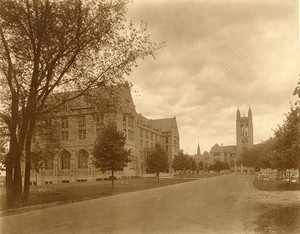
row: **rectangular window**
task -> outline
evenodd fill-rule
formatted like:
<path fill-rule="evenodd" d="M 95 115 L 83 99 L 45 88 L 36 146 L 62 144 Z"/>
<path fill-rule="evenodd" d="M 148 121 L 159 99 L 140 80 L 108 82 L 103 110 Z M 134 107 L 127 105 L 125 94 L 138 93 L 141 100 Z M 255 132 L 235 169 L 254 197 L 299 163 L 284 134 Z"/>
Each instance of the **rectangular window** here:
<path fill-rule="evenodd" d="M 62 119 L 61 117 L 61 140 L 64 141 L 68 141 L 69 139 L 69 128 L 68 119 L 67 117 L 63 117 Z"/>
<path fill-rule="evenodd" d="M 134 127 L 134 118 L 132 117 L 128 117 L 128 126 L 133 127 Z"/>
<path fill-rule="evenodd" d="M 126 116 L 127 115 L 123 114 L 123 128 L 124 134 L 127 140 L 128 135 L 127 137 L 127 129 Z"/>
<path fill-rule="evenodd" d="M 166 137 L 165 140 L 166 143 L 168 143 L 168 137 Z"/>
<path fill-rule="evenodd" d="M 149 131 L 145 130 L 145 138 L 148 139 L 148 132 Z"/>
<path fill-rule="evenodd" d="M 47 158 L 45 160 L 45 170 L 53 170 L 53 157 L 49 155 L 47 155 Z"/>
<path fill-rule="evenodd" d="M 141 138 L 140 143 L 141 148 L 143 148 L 143 140 Z"/>
<path fill-rule="evenodd" d="M 143 129 L 140 128 L 140 136 L 142 139 L 143 135 Z"/>
<path fill-rule="evenodd" d="M 79 140 L 85 140 L 86 138 L 86 121 L 85 116 L 80 116 L 79 119 L 78 124 L 79 136 Z"/>
<path fill-rule="evenodd" d="M 134 140 L 134 131 L 130 130 L 128 130 L 128 139 L 130 140 Z"/>
<path fill-rule="evenodd" d="M 151 131 L 151 140 L 153 140 L 153 133 Z"/>
<path fill-rule="evenodd" d="M 103 129 L 104 123 L 104 116 L 102 113 L 101 115 L 97 115 L 95 118 L 96 124 L 96 132 L 98 136 L 100 134 L 102 127 Z"/>

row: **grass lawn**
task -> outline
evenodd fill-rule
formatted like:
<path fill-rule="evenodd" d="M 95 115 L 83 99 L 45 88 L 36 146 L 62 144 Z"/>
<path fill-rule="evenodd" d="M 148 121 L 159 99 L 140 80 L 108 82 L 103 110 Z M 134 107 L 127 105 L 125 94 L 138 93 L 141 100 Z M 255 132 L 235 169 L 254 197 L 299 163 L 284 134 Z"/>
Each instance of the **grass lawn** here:
<path fill-rule="evenodd" d="M 161 178 L 159 183 L 157 183 L 157 178 L 153 177 L 149 178 L 128 179 L 120 180 L 116 180 L 114 190 L 111 186 L 111 181 L 87 182 L 78 183 L 62 184 L 42 185 L 37 188 L 31 187 L 28 206 L 32 206 L 50 203 L 65 203 L 79 201 L 83 200 L 96 198 L 130 192 L 140 190 L 150 189 L 153 188 L 170 185 L 187 182 L 193 179 L 181 179 Z M 5 192 L 1 191 L 0 196 L 0 211 L 4 211 L 7 210 L 5 204 Z M 41 192 L 41 190 L 48 191 L 47 193 Z M 3 186 L 0 190 L 6 190 Z"/>
<path fill-rule="evenodd" d="M 284 181 L 260 180 L 255 179 L 253 183 L 254 187 L 258 190 L 269 191 L 291 191 L 300 190 L 300 182 L 292 182 Z"/>

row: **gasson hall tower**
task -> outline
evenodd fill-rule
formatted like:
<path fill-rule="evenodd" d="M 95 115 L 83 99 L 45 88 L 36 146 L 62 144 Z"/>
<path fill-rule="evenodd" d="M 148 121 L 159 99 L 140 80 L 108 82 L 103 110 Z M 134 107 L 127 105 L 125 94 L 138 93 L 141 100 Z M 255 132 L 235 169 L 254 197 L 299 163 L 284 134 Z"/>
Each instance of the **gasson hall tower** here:
<path fill-rule="evenodd" d="M 244 150 L 251 148 L 253 145 L 253 130 L 252 111 L 250 107 L 249 106 L 248 112 L 248 116 L 241 116 L 239 108 L 238 108 L 236 116 L 236 142 L 237 152 L 237 156 L 240 156 Z"/>

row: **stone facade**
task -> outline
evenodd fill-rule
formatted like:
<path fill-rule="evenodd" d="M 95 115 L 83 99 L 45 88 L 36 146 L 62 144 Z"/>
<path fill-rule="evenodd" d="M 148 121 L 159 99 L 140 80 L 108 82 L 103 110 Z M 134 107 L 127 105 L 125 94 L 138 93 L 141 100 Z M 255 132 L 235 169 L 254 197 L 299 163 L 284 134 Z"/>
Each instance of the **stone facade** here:
<path fill-rule="evenodd" d="M 129 176 L 141 176 L 146 172 L 145 157 L 148 150 L 156 143 L 160 143 L 165 149 L 171 162 L 179 150 L 180 141 L 176 118 L 159 119 L 151 120 L 137 113 L 132 98 L 128 85 L 121 85 L 108 88 L 103 86 L 92 90 L 88 95 L 80 97 L 65 105 L 57 112 L 53 118 L 53 122 L 56 126 L 59 132 L 60 138 L 58 147 L 48 148 L 48 155 L 44 167 L 39 174 L 31 172 L 31 183 L 46 184 L 103 180 L 109 178 L 110 172 L 103 173 L 94 167 L 92 161 L 93 157 L 92 152 L 94 143 L 99 132 L 104 125 L 112 121 L 116 123 L 118 130 L 122 130 L 126 137 L 126 148 L 131 149 L 131 160 L 123 171 L 116 172 L 116 177 Z M 37 135 L 37 142 L 39 138 Z"/>

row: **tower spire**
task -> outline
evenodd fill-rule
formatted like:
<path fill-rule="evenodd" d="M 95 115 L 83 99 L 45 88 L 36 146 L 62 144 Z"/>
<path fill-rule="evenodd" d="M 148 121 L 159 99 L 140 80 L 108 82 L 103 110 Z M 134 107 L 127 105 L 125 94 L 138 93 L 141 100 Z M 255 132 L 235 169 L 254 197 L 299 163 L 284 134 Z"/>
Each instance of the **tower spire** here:
<path fill-rule="evenodd" d="M 197 154 L 198 155 L 202 154 L 201 153 L 200 150 L 199 139 L 198 141 Z"/>

